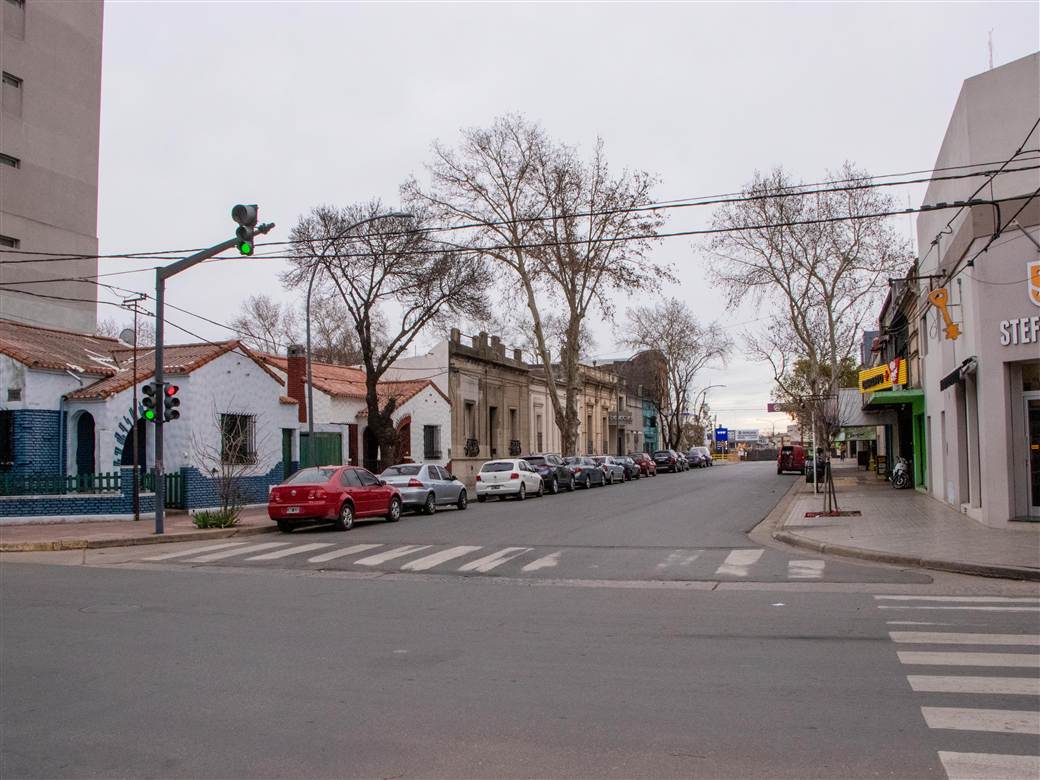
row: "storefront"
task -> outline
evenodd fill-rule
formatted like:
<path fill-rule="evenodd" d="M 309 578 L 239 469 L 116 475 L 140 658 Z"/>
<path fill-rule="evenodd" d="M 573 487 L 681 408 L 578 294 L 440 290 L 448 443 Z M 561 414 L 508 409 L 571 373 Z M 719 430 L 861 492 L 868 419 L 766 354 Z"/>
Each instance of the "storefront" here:
<path fill-rule="evenodd" d="M 925 391 L 920 388 L 907 386 L 909 380 L 907 360 L 897 357 L 879 366 L 861 371 L 859 375 L 859 387 L 863 397 L 865 413 L 887 411 L 891 413 L 886 421 L 878 421 L 884 433 L 878 437 L 876 455 L 884 458 L 885 473 L 889 475 L 898 458 L 905 458 L 910 464 L 915 487 L 927 487 L 927 453 L 925 427 Z"/>

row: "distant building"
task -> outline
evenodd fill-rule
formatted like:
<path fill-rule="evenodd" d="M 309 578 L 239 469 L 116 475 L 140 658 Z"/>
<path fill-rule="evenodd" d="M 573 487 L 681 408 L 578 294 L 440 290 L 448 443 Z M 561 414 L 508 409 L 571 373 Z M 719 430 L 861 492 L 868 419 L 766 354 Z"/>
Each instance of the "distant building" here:
<path fill-rule="evenodd" d="M 73 2 L 32 2 L 5 0 L 0 17 L 0 177 L 3 181 L 0 203 L 0 283 L 0 318 L 93 334 L 96 326 L 97 287 L 89 282 L 37 282 L 45 279 L 96 275 L 98 262 L 97 214 L 103 11 L 102 0 L 77 0 Z M 83 259 L 40 262 L 5 262 L 37 258 L 30 252 L 48 256 L 85 255 Z M 10 285 L 22 282 L 35 282 L 20 287 Z"/>

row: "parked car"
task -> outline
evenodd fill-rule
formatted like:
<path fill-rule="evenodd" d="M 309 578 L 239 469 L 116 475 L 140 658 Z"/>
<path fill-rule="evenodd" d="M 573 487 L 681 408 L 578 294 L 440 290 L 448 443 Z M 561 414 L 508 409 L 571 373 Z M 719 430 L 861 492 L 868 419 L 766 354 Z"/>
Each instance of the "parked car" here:
<path fill-rule="evenodd" d="M 380 474 L 379 478 L 398 489 L 405 509 L 417 510 L 428 515 L 433 514 L 438 506 L 452 505 L 461 510 L 467 509 L 468 501 L 467 491 L 463 483 L 442 467 L 432 464 L 401 464 L 389 467 Z"/>
<path fill-rule="evenodd" d="M 616 456 L 613 458 L 623 466 L 625 473 L 625 479 L 630 480 L 639 479 L 641 476 L 641 469 L 630 456 Z"/>
<path fill-rule="evenodd" d="M 690 465 L 684 453 L 680 451 L 676 451 L 676 455 L 679 462 L 679 471 L 685 471 L 689 469 Z"/>
<path fill-rule="evenodd" d="M 675 450 L 666 449 L 655 451 L 652 456 L 659 471 L 677 472 L 681 469 L 678 454 Z"/>
<path fill-rule="evenodd" d="M 792 471 L 803 474 L 805 473 L 806 457 L 804 448 L 800 445 L 785 445 L 780 448 L 777 461 L 777 474 L 782 474 L 786 472 Z"/>
<path fill-rule="evenodd" d="M 541 476 L 523 459 L 504 459 L 489 461 L 483 464 L 480 471 L 475 477 L 477 502 L 484 502 L 489 496 L 501 498 L 510 495 L 514 496 L 519 500 L 524 500 L 530 492 L 539 497 L 544 494 L 544 486 Z"/>
<path fill-rule="evenodd" d="M 645 476 L 656 476 L 657 472 L 657 465 L 653 459 L 648 453 L 642 452 L 634 452 L 629 455 L 639 467 L 641 472 Z"/>
<path fill-rule="evenodd" d="M 546 490 L 551 494 L 555 494 L 564 489 L 571 491 L 575 490 L 576 486 L 572 469 L 566 464 L 561 456 L 551 453 L 529 455 L 524 458 L 531 467 L 535 469 L 542 478 Z"/>
<path fill-rule="evenodd" d="M 331 522 L 337 530 L 346 531 L 353 527 L 355 519 L 382 517 L 391 522 L 399 520 L 402 512 L 403 502 L 399 491 L 364 468 L 352 466 L 305 467 L 270 490 L 268 506 L 269 517 L 276 522 L 280 531 L 287 534 L 299 525 Z"/>
<path fill-rule="evenodd" d="M 611 456 L 593 456 L 592 459 L 603 467 L 607 480 L 607 484 L 612 484 L 625 481 L 625 471 L 624 466 Z"/>
<path fill-rule="evenodd" d="M 584 456 L 572 456 L 565 459 L 566 464 L 572 468 L 576 485 L 586 488 L 590 488 L 594 486 L 602 486 L 606 484 L 606 475 L 601 465 L 597 463 L 592 459 Z"/>
<path fill-rule="evenodd" d="M 684 455 L 686 458 L 690 468 L 701 468 L 704 464 L 702 455 L 694 448 L 690 448 Z"/>
<path fill-rule="evenodd" d="M 713 465 L 713 461 L 710 449 L 707 447 L 702 446 L 694 448 L 701 456 L 702 460 L 702 467 L 709 467 Z"/>

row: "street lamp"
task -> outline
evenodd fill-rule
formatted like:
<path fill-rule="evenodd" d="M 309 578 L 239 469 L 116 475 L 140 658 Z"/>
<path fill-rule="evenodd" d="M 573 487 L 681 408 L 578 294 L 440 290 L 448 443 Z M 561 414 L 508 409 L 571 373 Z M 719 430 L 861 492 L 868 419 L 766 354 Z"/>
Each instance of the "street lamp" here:
<path fill-rule="evenodd" d="M 696 417 L 699 422 L 700 418 L 700 411 L 702 407 L 699 406 L 699 399 L 703 396 L 705 396 L 708 390 L 715 388 L 723 388 L 728 386 L 724 384 L 712 384 L 714 385 L 709 385 L 702 389 L 695 397 L 695 401 L 692 407 L 697 410 L 696 412 Z M 714 438 L 714 430 L 712 433 L 712 438 Z"/>
<path fill-rule="evenodd" d="M 307 392 L 308 448 L 308 455 L 312 454 L 314 445 L 313 438 L 314 431 L 313 420 L 314 415 L 312 370 L 311 331 L 311 298 L 313 286 L 317 272 L 322 265 L 326 253 L 323 249 L 322 255 L 316 261 L 310 275 L 307 292 L 305 317 L 306 323 L 306 356 Z M 327 246 L 333 245 L 352 231 L 357 228 L 380 219 L 395 218 L 415 218 L 412 214 L 405 212 L 392 212 L 373 216 L 353 224 L 341 231 Z"/>

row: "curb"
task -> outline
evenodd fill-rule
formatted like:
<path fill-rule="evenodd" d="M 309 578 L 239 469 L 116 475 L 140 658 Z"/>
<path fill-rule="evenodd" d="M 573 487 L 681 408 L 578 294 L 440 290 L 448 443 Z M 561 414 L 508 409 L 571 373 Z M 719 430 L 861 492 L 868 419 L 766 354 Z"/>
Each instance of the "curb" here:
<path fill-rule="evenodd" d="M 252 526 L 237 528 L 202 530 L 192 532 L 134 537 L 95 539 L 83 539 L 69 538 L 43 542 L 22 542 L 0 543 L 0 553 L 23 552 L 38 552 L 119 547 L 206 540 L 228 538 L 238 536 L 249 536 L 273 532 L 278 529 L 275 525 L 269 526 Z"/>
<path fill-rule="evenodd" d="M 820 553 L 903 566 L 908 566 L 978 576 L 1040 582 L 1040 570 L 1021 567 L 939 560 L 825 543 L 785 530 L 774 530 L 771 538 L 786 544 Z"/>

